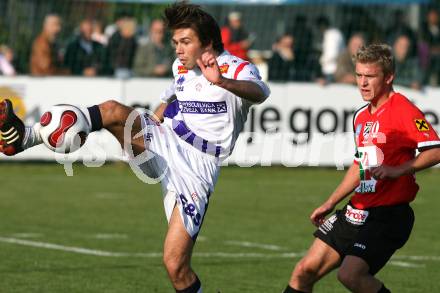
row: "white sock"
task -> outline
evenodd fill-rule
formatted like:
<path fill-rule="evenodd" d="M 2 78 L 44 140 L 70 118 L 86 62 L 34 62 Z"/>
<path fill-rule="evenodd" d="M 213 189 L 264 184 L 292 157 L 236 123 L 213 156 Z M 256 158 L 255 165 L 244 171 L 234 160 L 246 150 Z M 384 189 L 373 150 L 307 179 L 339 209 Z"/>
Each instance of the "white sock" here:
<path fill-rule="evenodd" d="M 91 126 L 92 124 L 89 111 L 88 108 L 84 107 L 78 107 L 84 115 L 86 118 L 88 122 L 88 124 L 90 127 L 89 131 L 91 131 Z"/>
<path fill-rule="evenodd" d="M 40 144 L 43 143 L 43 142 L 40 135 L 39 129 L 41 128 L 41 124 L 37 122 L 34 126 L 30 127 L 26 126 L 25 129 L 25 133 L 24 138 L 22 143 L 23 149 L 27 149 Z"/>

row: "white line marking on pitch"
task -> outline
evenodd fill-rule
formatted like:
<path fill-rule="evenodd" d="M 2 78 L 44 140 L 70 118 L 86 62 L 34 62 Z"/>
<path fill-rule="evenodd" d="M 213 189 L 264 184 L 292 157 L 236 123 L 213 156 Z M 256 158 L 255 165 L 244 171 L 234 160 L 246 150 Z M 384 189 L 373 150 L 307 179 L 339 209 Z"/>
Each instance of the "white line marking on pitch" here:
<path fill-rule="evenodd" d="M 423 264 L 417 264 L 406 262 L 398 261 L 394 261 L 392 260 L 388 263 L 391 265 L 402 267 L 411 268 L 422 268 L 426 266 Z"/>
<path fill-rule="evenodd" d="M 39 248 L 49 249 L 88 255 L 108 257 L 133 257 L 156 258 L 162 258 L 162 252 L 142 253 L 112 252 L 73 246 L 67 246 L 56 244 L 22 239 L 7 237 L 0 237 L 0 242 L 20 245 Z M 260 253 L 239 253 L 217 252 L 201 252 L 193 254 L 195 257 L 206 258 L 216 257 L 223 258 L 264 258 L 268 259 L 279 258 L 301 258 L 305 253 L 297 253 L 293 252 L 287 253 L 270 254 Z M 422 260 L 429 260 L 440 261 L 440 258 L 436 256 L 409 256 L 401 255 L 392 258 L 395 259 Z M 423 267 L 425 266 L 401 261 L 392 260 L 391 263 L 398 266 L 413 267 Z"/>
<path fill-rule="evenodd" d="M 207 237 L 203 236 L 198 236 L 197 238 L 197 242 L 203 242 L 207 241 Z"/>
<path fill-rule="evenodd" d="M 44 235 L 40 233 L 24 232 L 22 233 L 14 233 L 9 236 L 16 238 L 40 238 Z"/>
<path fill-rule="evenodd" d="M 225 241 L 224 243 L 228 245 L 239 246 L 244 247 L 255 248 L 259 248 L 274 251 L 279 251 L 286 250 L 285 248 L 275 245 L 268 244 L 256 243 L 245 241 Z"/>
<path fill-rule="evenodd" d="M 163 253 L 118 253 L 99 250 L 89 249 L 80 247 L 68 246 L 61 245 L 49 243 L 27 240 L 14 238 L 0 237 L 0 242 L 15 244 L 26 246 L 41 248 L 71 252 L 81 254 L 100 256 L 113 257 L 123 257 L 132 256 L 136 257 L 140 256 L 145 257 L 161 257 Z"/>
<path fill-rule="evenodd" d="M 20 245 L 62 251 L 89 255 L 109 257 L 134 257 L 157 258 L 162 257 L 162 253 L 136 253 L 116 252 L 112 252 L 85 248 L 72 246 L 66 246 L 57 244 L 27 240 L 7 237 L 0 237 L 0 242 Z M 300 257 L 304 254 L 292 253 L 271 254 L 257 253 L 239 253 L 217 252 L 209 252 L 205 253 L 202 252 L 198 253 L 194 253 L 194 257 L 208 258 L 212 257 L 229 258 L 291 258 Z"/>
<path fill-rule="evenodd" d="M 404 259 L 418 261 L 422 261 L 426 260 L 431 261 L 440 261 L 440 256 L 419 256 L 401 255 L 397 255 L 392 258 L 394 259 Z"/>
<path fill-rule="evenodd" d="M 99 239 L 107 240 L 110 239 L 126 239 L 129 237 L 125 234 L 109 233 L 100 233 L 93 235 L 92 238 Z"/>

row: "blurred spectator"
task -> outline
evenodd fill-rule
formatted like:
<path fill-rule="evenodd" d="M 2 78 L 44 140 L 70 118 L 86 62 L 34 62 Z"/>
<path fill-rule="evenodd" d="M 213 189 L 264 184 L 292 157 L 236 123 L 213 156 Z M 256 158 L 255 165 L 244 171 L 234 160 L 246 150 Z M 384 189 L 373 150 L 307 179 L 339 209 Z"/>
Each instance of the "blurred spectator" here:
<path fill-rule="evenodd" d="M 394 84 L 403 86 L 410 87 L 417 90 L 421 88 L 421 77 L 422 77 L 418 62 L 415 57 L 410 56 L 411 42 L 410 38 L 405 35 L 400 35 L 396 40 L 393 45 L 393 49 L 395 57 L 395 64 L 396 68 L 395 73 Z"/>
<path fill-rule="evenodd" d="M 272 57 L 268 60 L 269 72 L 269 80 L 276 81 L 289 81 L 295 80 L 296 68 L 295 61 L 295 57 L 293 49 L 294 45 L 294 38 L 289 34 L 285 34 L 277 39 L 276 43 L 273 46 L 273 53 Z"/>
<path fill-rule="evenodd" d="M 242 27 L 241 12 L 231 12 L 228 16 L 228 24 L 221 29 L 222 40 L 224 44 L 224 48 L 232 54 L 236 56 L 245 60 L 249 60 L 247 54 L 250 47 L 253 41 L 249 38 L 249 33 Z"/>
<path fill-rule="evenodd" d="M 115 77 L 122 78 L 128 78 L 132 76 L 132 70 L 135 52 L 136 51 L 137 43 L 135 38 L 136 26 L 136 21 L 132 18 L 125 18 L 119 22 L 119 30 L 114 33 L 110 39 L 107 51 L 108 56 L 107 61 L 110 67 L 108 71 L 110 74 L 114 74 Z"/>
<path fill-rule="evenodd" d="M 61 64 L 62 64 L 60 56 L 58 54 L 58 50 L 56 42 L 56 38 L 61 29 L 61 21 L 58 15 L 50 14 L 45 17 L 42 31 L 38 37 L 33 41 L 30 64 L 30 74 L 40 76 L 49 75 L 53 75 L 66 73 L 66 71 L 62 69 Z"/>
<path fill-rule="evenodd" d="M 84 20 L 80 22 L 79 35 L 68 45 L 64 59 L 65 65 L 70 71 L 74 75 L 95 76 L 103 73 L 103 69 L 105 60 L 105 54 L 104 47 L 99 43 L 92 40 L 93 24 L 91 20 Z"/>
<path fill-rule="evenodd" d="M 378 24 L 377 17 L 369 5 L 343 5 L 340 10 L 340 17 L 338 20 L 341 25 L 341 30 L 345 39 L 347 39 L 355 33 L 360 32 L 364 34 L 367 43 L 381 43 L 385 39 L 383 36 L 383 30 L 382 25 L 387 22 L 384 20 L 380 20 L 380 25 Z M 387 11 L 390 8 L 386 8 Z"/>
<path fill-rule="evenodd" d="M 355 33 L 349 40 L 348 45 L 346 49 L 338 56 L 337 61 L 337 67 L 334 76 L 336 82 L 341 83 L 356 84 L 355 67 L 352 58 L 356 53 L 360 47 L 361 47 L 365 44 L 365 40 L 363 35 L 359 33 Z"/>
<path fill-rule="evenodd" d="M 439 15 L 438 11 L 432 8 L 428 12 L 426 22 L 423 23 L 421 31 L 422 41 L 425 42 L 428 47 L 429 56 L 429 60 L 426 77 L 426 82 L 433 86 L 437 86 L 440 85 L 440 32 Z"/>
<path fill-rule="evenodd" d="M 0 45 L 0 75 L 11 76 L 17 75 L 14 67 L 12 63 L 14 58 L 14 54 L 12 50 L 8 47 L 4 45 Z"/>
<path fill-rule="evenodd" d="M 262 52 L 258 51 L 252 51 L 252 54 L 249 54 L 249 58 L 250 58 L 252 63 L 257 67 L 260 76 L 263 81 L 267 81 L 268 79 L 269 69 L 268 64 L 265 59 Z"/>
<path fill-rule="evenodd" d="M 171 75 L 171 68 L 173 60 L 173 51 L 169 43 L 165 43 L 165 26 L 162 20 L 157 19 L 152 21 L 149 32 L 149 37 L 146 43 L 140 44 L 136 51 L 133 69 L 135 76 L 154 76 L 158 77 Z"/>
<path fill-rule="evenodd" d="M 318 28 L 323 34 L 322 47 L 322 53 L 320 57 L 321 70 L 326 82 L 330 82 L 334 81 L 334 74 L 336 70 L 337 62 L 337 58 L 344 48 L 344 39 L 342 34 L 340 30 L 336 28 L 330 26 L 329 20 L 324 16 L 320 16 L 317 20 L 317 24 Z"/>
<path fill-rule="evenodd" d="M 298 15 L 295 19 L 293 26 L 288 29 L 288 33 L 292 35 L 295 41 L 294 52 L 297 66 L 296 75 L 296 80 L 306 81 L 310 81 L 312 77 L 313 70 L 312 69 L 318 62 L 319 54 L 311 49 L 313 45 L 313 34 L 311 29 L 307 25 L 307 18 L 303 15 Z"/>
<path fill-rule="evenodd" d="M 104 30 L 104 33 L 108 40 L 113 36 L 113 34 L 120 30 L 120 28 L 123 22 L 126 20 L 132 19 L 132 15 L 131 15 L 125 11 L 120 11 L 122 12 L 117 13 L 115 19 L 116 19 L 114 23 L 107 25 Z"/>
<path fill-rule="evenodd" d="M 409 38 L 411 43 L 411 47 L 409 52 L 410 56 L 415 56 L 417 52 L 417 38 L 416 34 L 413 30 L 408 24 L 406 15 L 402 10 L 398 10 L 394 12 L 394 13 L 392 22 L 385 32 L 386 39 L 388 44 L 394 44 L 397 38 L 401 36 L 401 35 L 405 35 Z"/>
<path fill-rule="evenodd" d="M 92 40 L 99 43 L 104 46 L 104 47 L 108 45 L 108 39 L 107 35 L 105 35 L 103 31 L 103 27 L 101 22 L 97 20 L 94 20 L 92 25 L 93 27 L 92 32 L 93 30 L 92 37 L 91 35 Z"/>

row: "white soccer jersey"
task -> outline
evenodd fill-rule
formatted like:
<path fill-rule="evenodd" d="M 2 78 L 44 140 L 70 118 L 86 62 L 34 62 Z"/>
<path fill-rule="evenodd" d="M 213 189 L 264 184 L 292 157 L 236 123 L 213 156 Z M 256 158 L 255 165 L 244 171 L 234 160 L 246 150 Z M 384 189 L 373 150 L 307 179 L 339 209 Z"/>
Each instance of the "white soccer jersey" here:
<path fill-rule="evenodd" d="M 179 137 L 201 151 L 223 159 L 231 154 L 237 138 L 245 123 L 251 103 L 220 87 L 214 85 L 205 78 L 198 66 L 191 71 L 184 67 L 177 58 L 173 65 L 174 83 L 162 95 L 162 101 L 171 96 L 172 91 L 176 94 L 177 99 L 170 103 L 165 112 L 165 124 L 172 128 Z M 226 51 L 216 58 L 222 74 L 225 78 L 252 81 L 258 84 L 268 97 L 270 91 L 266 84 L 262 82 L 257 68 L 252 64 L 232 55 Z"/>

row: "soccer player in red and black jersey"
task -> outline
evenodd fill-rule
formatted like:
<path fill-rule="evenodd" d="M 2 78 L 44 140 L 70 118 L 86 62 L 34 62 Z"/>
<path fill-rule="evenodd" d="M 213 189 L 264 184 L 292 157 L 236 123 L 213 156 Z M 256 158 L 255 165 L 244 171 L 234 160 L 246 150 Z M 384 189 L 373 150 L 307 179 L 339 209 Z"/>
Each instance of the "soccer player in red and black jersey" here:
<path fill-rule="evenodd" d="M 374 276 L 387 262 L 397 249 L 401 248 L 409 238 L 414 222 L 414 215 L 409 203 L 414 200 L 419 188 L 416 182 L 414 173 L 440 163 L 440 139 L 421 111 L 405 97 L 393 90 L 394 62 L 390 46 L 378 44 L 361 48 L 354 57 L 357 83 L 362 97 L 368 104 L 358 110 L 354 115 L 353 124 L 356 146 L 356 154 L 354 162 L 339 185 L 326 202 L 312 212 L 310 219 L 318 228 L 314 234 L 316 238 L 307 253 L 295 267 L 288 286 L 284 292 L 311 292 L 315 283 L 332 270 L 339 267 L 338 276 L 339 281 L 352 292 L 391 292 Z M 332 212 L 336 205 L 354 192 L 354 194 L 346 205 L 326 220 L 325 217 Z M 416 156 L 416 150 L 421 152 Z"/>

